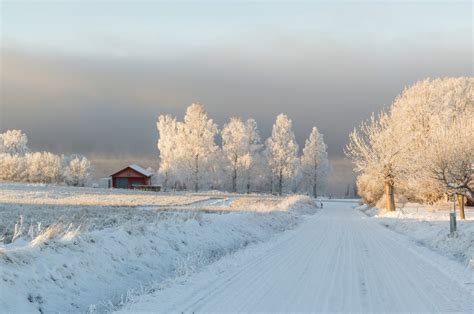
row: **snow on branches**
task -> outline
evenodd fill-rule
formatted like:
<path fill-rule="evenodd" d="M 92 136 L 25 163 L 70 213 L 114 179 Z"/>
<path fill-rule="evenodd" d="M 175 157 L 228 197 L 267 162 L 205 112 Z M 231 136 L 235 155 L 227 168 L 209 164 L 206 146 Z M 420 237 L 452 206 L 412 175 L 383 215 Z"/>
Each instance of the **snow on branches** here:
<path fill-rule="evenodd" d="M 303 176 L 303 184 L 312 194 L 316 198 L 319 193 L 324 190 L 329 170 L 329 164 L 326 151 L 327 147 L 323 139 L 323 135 L 319 133 L 318 128 L 313 127 L 309 137 L 306 141 L 303 150 L 303 154 L 301 158 L 301 169 Z"/>
<path fill-rule="evenodd" d="M 401 194 L 413 200 L 430 202 L 438 200 L 445 194 L 459 193 L 472 197 L 471 187 L 473 183 L 472 166 L 474 162 L 474 131 L 473 126 L 474 106 L 473 95 L 474 79 L 461 77 L 430 80 L 423 80 L 404 90 L 388 110 L 374 116 L 351 133 L 349 143 L 346 149 L 346 155 L 351 158 L 359 175 L 358 182 L 359 193 L 369 202 L 377 202 L 382 194 L 380 190 L 385 186 L 386 208 L 394 211 L 394 187 Z M 372 180 L 380 184 L 368 184 Z"/>
<path fill-rule="evenodd" d="M 11 181 L 20 181 L 38 183 L 65 183 L 69 185 L 80 186 L 84 186 L 90 177 L 92 170 L 90 163 L 85 157 L 76 155 L 70 156 L 60 156 L 47 152 L 31 152 L 27 146 L 28 140 L 27 136 L 20 130 L 9 130 L 4 133 L 0 134 L 0 180 Z"/>
<path fill-rule="evenodd" d="M 269 153 L 269 163 L 271 167 L 273 175 L 274 175 L 277 181 L 277 191 L 280 196 L 282 193 L 284 184 L 286 179 L 291 178 L 296 172 L 298 165 L 298 160 L 297 156 L 298 150 L 298 146 L 295 140 L 295 136 L 292 130 L 292 121 L 284 114 L 279 114 L 277 118 L 272 130 L 272 135 L 268 141 Z"/>
<path fill-rule="evenodd" d="M 245 191 L 272 191 L 275 184 L 279 193 L 283 193 L 290 183 L 297 187 L 297 178 L 303 170 L 299 170 L 298 148 L 292 128 L 292 122 L 286 115 L 281 114 L 277 117 L 271 136 L 264 146 L 261 142 L 256 121 L 252 118 L 244 122 L 238 117 L 231 118 L 219 132 L 213 120 L 209 118 L 202 105 L 193 103 L 187 110 L 184 122 L 176 121 L 176 118 L 168 115 L 162 115 L 158 118 L 157 127 L 159 134 L 158 148 L 160 153 L 160 171 L 162 184 L 166 187 L 172 186 L 197 190 L 203 188 L 229 190 L 234 192 Z M 328 165 L 326 149 L 322 135 L 318 133 L 312 141 L 317 141 L 313 155 L 310 148 L 307 149 L 305 160 L 317 155 L 317 184 L 323 189 L 327 179 Z M 221 148 L 215 142 L 215 138 L 220 133 L 222 140 Z M 308 188 L 302 185 L 301 190 L 307 192 Z"/>

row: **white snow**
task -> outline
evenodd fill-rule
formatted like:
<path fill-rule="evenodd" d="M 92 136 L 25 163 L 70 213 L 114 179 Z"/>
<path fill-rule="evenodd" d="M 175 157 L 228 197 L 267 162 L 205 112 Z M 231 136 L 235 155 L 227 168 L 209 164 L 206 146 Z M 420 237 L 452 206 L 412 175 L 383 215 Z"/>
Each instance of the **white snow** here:
<path fill-rule="evenodd" d="M 468 206 L 465 210 L 466 220 L 460 220 L 458 211 L 457 218 L 457 232 L 454 236 L 450 235 L 449 216 L 451 204 L 445 203 L 441 203 L 437 205 L 422 205 L 414 203 L 408 203 L 400 210 L 393 212 L 386 212 L 377 208 L 364 205 L 358 208 L 373 218 L 370 218 L 393 230 L 408 236 L 420 243 L 440 253 L 469 265 L 474 269 L 474 208 Z"/>
<path fill-rule="evenodd" d="M 472 256 L 474 210 L 468 208 L 465 222 L 458 221 L 459 232 L 456 238 L 447 238 L 448 222 L 445 209 L 430 210 L 409 204 L 400 214 L 386 214 L 370 217 L 355 209 L 357 201 L 323 200 L 324 209 L 316 209 L 312 199 L 302 196 L 275 197 L 270 195 L 246 195 L 219 193 L 161 193 L 64 187 L 41 185 L 0 183 L 0 308 L 2 312 L 102 312 L 106 311 L 143 312 L 243 311 L 248 312 L 377 312 L 386 311 L 419 312 L 472 312 L 473 299 L 473 268 L 461 263 Z"/>
<path fill-rule="evenodd" d="M 257 195 L 227 197 L 221 194 L 197 195 L 158 195 L 151 193 L 134 193 L 130 191 L 121 191 L 19 184 L 0 184 L 0 237 L 4 236 L 5 243 L 0 244 L 0 309 L 5 312 L 65 312 L 106 311 L 114 309 L 144 293 L 149 293 L 159 285 L 196 272 L 204 266 L 253 243 L 267 240 L 277 233 L 293 228 L 302 220 L 301 213 L 317 212 L 310 198 L 299 196 L 286 199 L 267 196 L 261 197 L 261 201 L 276 208 L 266 208 L 265 213 L 259 213 L 248 209 L 242 210 L 228 206 L 241 198 L 251 198 L 250 204 L 259 203 Z M 115 204 L 137 204 L 146 205 L 147 201 L 155 202 L 155 208 Z M 21 223 L 17 223 L 18 215 L 22 215 Z M 197 202 L 213 199 L 201 205 Z"/>
<path fill-rule="evenodd" d="M 207 312 L 390 312 L 463 312 L 472 313 L 473 300 L 472 289 L 472 270 L 464 267 L 459 263 L 436 253 L 404 236 L 387 229 L 353 208 L 355 204 L 328 201 L 318 214 L 311 216 L 297 228 L 282 234 L 263 244 L 258 244 L 228 256 L 205 268 L 200 272 L 157 287 L 155 292 L 136 298 L 120 311 L 129 313 L 148 312 L 176 313 Z"/>

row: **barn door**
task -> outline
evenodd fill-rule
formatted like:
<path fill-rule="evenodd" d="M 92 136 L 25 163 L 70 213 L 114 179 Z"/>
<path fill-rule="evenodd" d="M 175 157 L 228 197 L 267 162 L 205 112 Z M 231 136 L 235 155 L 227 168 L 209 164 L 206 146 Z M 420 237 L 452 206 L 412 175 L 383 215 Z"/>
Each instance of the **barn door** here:
<path fill-rule="evenodd" d="M 128 188 L 128 178 L 116 178 L 116 184 L 117 188 L 121 188 L 126 189 Z"/>

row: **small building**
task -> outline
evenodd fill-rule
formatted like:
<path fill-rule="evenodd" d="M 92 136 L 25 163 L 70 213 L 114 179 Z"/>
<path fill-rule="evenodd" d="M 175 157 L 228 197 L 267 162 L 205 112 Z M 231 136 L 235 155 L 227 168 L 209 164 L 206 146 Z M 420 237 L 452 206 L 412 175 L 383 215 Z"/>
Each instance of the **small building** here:
<path fill-rule="evenodd" d="M 108 178 L 100 178 L 98 183 L 98 187 L 107 189 L 112 187 L 112 182 L 111 177 L 106 177 Z"/>
<path fill-rule="evenodd" d="M 112 187 L 114 188 L 133 189 L 137 187 L 150 186 L 151 182 L 152 173 L 149 171 L 135 164 L 133 164 L 111 175 L 112 181 Z"/>

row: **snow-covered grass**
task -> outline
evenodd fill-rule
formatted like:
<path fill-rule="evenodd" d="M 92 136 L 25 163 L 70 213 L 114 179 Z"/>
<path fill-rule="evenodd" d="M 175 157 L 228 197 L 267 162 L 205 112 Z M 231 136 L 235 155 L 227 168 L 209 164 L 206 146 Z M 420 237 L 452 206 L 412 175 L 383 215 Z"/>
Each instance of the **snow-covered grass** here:
<path fill-rule="evenodd" d="M 208 199 L 210 197 L 203 194 L 171 193 L 158 193 L 134 190 L 110 189 L 88 188 L 82 188 L 41 184 L 4 183 L 0 183 L 0 203 L 9 204 L 55 205 L 88 206 L 129 206 L 152 205 L 163 206 L 192 204 L 191 203 Z"/>
<path fill-rule="evenodd" d="M 422 245 L 432 248 L 442 254 L 474 267 L 474 207 L 467 207 L 465 211 L 466 216 L 466 220 L 459 220 L 459 211 L 457 217 L 457 231 L 454 235 L 450 235 L 449 215 L 452 204 L 444 203 L 433 205 L 422 205 L 414 203 L 408 203 L 402 208 L 394 212 L 389 212 L 365 205 L 360 206 L 359 209 L 385 226 L 395 231 L 406 235 L 412 238 Z"/>
<path fill-rule="evenodd" d="M 303 196 L 293 196 L 285 198 L 252 195 L 248 196 L 214 193 L 190 194 L 181 193 L 175 194 L 62 187 L 53 186 L 1 183 L 0 188 L 0 236 L 5 241 L 0 241 L 0 308 L 7 312 L 67 312 L 102 311 L 115 309 L 138 294 L 149 292 L 161 284 L 174 278 L 187 275 L 214 261 L 251 243 L 268 240 L 274 234 L 294 227 L 302 218 L 301 213 L 313 213 L 317 210 L 311 199 Z"/>

